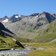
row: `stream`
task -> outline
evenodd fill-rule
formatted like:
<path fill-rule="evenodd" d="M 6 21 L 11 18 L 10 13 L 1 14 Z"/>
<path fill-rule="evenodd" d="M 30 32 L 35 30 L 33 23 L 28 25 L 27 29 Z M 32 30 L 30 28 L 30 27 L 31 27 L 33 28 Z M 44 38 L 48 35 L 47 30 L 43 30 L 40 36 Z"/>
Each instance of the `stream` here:
<path fill-rule="evenodd" d="M 0 56 L 25 56 L 32 51 L 30 50 L 8 50 L 6 51 L 0 51 Z"/>

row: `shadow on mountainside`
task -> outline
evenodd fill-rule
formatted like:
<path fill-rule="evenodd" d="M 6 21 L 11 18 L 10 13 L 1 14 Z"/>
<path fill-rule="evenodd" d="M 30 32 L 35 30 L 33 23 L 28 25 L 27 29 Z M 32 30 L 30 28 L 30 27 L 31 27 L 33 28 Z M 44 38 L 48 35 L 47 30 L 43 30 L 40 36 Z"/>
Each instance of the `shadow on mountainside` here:
<path fill-rule="evenodd" d="M 6 28 L 5 27 L 0 21 L 0 35 L 5 36 L 7 36 L 12 37 L 12 35 L 15 34 Z"/>
<path fill-rule="evenodd" d="M 8 29 L 0 22 L 0 35 L 4 36 L 4 37 L 8 36 L 13 38 L 13 37 L 17 36 L 15 34 Z M 20 43 L 20 42 L 16 40 L 16 44 L 23 48 L 25 47 Z"/>

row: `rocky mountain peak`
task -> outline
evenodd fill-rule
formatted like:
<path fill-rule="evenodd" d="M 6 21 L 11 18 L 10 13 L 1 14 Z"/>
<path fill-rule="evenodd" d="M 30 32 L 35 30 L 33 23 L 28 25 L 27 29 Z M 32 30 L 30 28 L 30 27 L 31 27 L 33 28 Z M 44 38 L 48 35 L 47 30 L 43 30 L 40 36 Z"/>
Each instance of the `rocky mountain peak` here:
<path fill-rule="evenodd" d="M 29 16 L 36 16 L 40 14 L 38 13 L 34 13 Z"/>

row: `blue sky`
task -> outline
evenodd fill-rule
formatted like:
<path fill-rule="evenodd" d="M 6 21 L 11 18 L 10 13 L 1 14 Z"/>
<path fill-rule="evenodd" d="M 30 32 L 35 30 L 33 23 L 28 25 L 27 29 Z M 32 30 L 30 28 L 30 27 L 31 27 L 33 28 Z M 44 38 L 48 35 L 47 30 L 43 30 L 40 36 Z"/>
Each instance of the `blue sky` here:
<path fill-rule="evenodd" d="M 25 15 L 27 15 L 37 12 L 35 13 L 39 12 L 43 12 L 44 11 L 52 13 L 56 13 L 56 0 L 0 0 L 0 17 L 7 16 L 5 15 L 10 16 L 12 16 L 14 14 L 18 14 L 22 15 L 20 14 Z"/>

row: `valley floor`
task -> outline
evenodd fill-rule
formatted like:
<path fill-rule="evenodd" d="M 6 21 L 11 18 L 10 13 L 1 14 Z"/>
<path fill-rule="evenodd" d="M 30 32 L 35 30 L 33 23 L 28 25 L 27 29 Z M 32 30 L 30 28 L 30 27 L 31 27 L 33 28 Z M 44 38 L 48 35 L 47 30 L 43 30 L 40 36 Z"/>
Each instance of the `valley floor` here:
<path fill-rule="evenodd" d="M 56 56 L 56 44 L 54 43 L 24 43 L 28 45 L 27 46 L 33 51 L 31 52 L 26 56 Z"/>
<path fill-rule="evenodd" d="M 8 52 L 4 51 L 7 55 L 7 53 L 9 53 L 8 56 L 10 55 L 11 56 L 11 55 L 15 56 L 19 55 L 19 56 L 22 55 L 23 56 L 23 53 L 25 55 L 24 53 L 28 52 L 26 55 L 27 56 L 56 56 L 56 43 L 47 43 L 49 42 L 45 43 L 30 43 L 26 42 L 28 43 L 22 43 L 25 47 L 25 49 L 21 49 L 20 51 L 20 49 L 14 50 L 9 50 Z M 0 51 L 1 52 L 2 52 L 1 54 L 4 55 L 6 55 L 2 53 L 4 52 L 2 51 Z M 26 51 L 25 52 L 25 50 L 26 50 Z M 15 53 L 14 54 L 14 52 L 15 52 Z M 20 53 L 21 53 L 22 54 L 20 54 Z"/>

